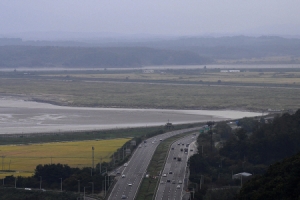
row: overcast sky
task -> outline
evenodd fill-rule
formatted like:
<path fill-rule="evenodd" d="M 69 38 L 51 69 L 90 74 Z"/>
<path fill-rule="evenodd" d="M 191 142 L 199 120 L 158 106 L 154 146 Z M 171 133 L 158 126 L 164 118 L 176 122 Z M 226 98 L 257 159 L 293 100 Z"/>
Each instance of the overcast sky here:
<path fill-rule="evenodd" d="M 72 32 L 129 34 L 170 35 L 177 36 L 200 35 L 218 34 L 271 35 L 300 35 L 300 0 L 146 0 L 39 0 L 0 0 L 0 37 L 8 36 L 12 33 L 29 32 Z"/>

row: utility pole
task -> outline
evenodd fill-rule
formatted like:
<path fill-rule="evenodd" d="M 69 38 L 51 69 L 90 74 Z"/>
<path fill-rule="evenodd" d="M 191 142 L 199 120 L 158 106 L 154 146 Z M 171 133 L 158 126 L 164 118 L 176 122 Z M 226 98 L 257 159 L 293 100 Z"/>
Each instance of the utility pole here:
<path fill-rule="evenodd" d="M 94 171 L 94 147 L 92 145 L 92 168 Z"/>
<path fill-rule="evenodd" d="M 62 178 L 58 178 L 61 180 L 61 193 L 62 191 Z"/>
<path fill-rule="evenodd" d="M 15 177 L 15 189 L 16 187 L 17 177 Z"/>
<path fill-rule="evenodd" d="M 125 147 L 121 148 L 123 149 L 123 161 L 125 157 L 125 150 L 124 152 Z"/>
<path fill-rule="evenodd" d="M 241 188 L 242 186 L 242 175 L 240 175 L 241 177 Z"/>
<path fill-rule="evenodd" d="M 208 121 L 207 124 L 208 125 L 211 136 L 211 153 L 213 148 L 213 144 L 212 135 L 213 137 L 212 127 L 214 124 L 214 122 L 212 121 Z"/>
<path fill-rule="evenodd" d="M 92 182 L 88 182 L 92 184 L 92 196 L 94 193 L 94 183 Z"/>
<path fill-rule="evenodd" d="M 113 165 L 115 168 L 115 153 L 113 153 Z"/>
<path fill-rule="evenodd" d="M 78 192 L 80 195 L 80 180 L 78 180 Z"/>
<path fill-rule="evenodd" d="M 201 191 L 202 181 L 202 176 L 201 174 L 200 181 L 200 189 Z"/>
<path fill-rule="evenodd" d="M 102 157 L 100 157 L 100 176 L 101 174 L 101 169 L 102 161 Z"/>
<path fill-rule="evenodd" d="M 85 200 L 85 186 L 84 188 L 84 200 Z"/>
<path fill-rule="evenodd" d="M 4 162 L 4 157 L 6 157 L 2 155 L 2 172 L 4 170 L 3 166 Z"/>
<path fill-rule="evenodd" d="M 106 195 L 106 175 L 105 177 L 105 197 Z"/>
<path fill-rule="evenodd" d="M 107 181 L 108 181 L 107 186 L 108 189 L 109 187 L 109 176 L 106 178 L 108 178 Z"/>
<path fill-rule="evenodd" d="M 42 179 L 41 175 L 40 177 L 39 175 L 40 179 L 40 188 L 41 190 Z"/>

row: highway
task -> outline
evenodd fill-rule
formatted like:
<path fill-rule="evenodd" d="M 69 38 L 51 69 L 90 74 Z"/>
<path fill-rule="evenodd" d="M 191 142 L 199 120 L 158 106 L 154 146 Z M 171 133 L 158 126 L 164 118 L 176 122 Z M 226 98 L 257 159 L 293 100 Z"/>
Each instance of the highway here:
<path fill-rule="evenodd" d="M 191 155 L 197 150 L 195 145 L 189 145 L 197 140 L 198 133 L 195 135 L 189 135 L 185 137 L 178 140 L 172 144 L 160 180 L 160 183 L 157 190 L 155 200 L 181 200 L 183 193 L 183 189 L 186 188 L 188 177 L 186 177 L 186 169 L 188 158 Z"/>
<path fill-rule="evenodd" d="M 195 131 L 199 130 L 199 127 L 193 128 L 174 131 L 166 133 L 150 138 L 148 138 L 146 143 L 142 143 L 141 147 L 137 148 L 131 158 L 126 167 L 120 168 L 124 170 L 120 174 L 122 175 L 115 177 L 118 179 L 108 198 L 110 200 L 128 199 L 133 200 L 135 197 L 138 190 L 140 184 L 143 178 L 146 174 L 146 170 L 155 151 L 160 142 L 165 139 L 185 132 Z"/>

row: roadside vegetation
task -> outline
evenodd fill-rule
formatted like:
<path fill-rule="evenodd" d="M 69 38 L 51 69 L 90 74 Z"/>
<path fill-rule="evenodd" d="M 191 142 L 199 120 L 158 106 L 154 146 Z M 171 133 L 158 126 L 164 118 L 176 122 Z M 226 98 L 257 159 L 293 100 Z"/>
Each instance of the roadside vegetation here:
<path fill-rule="evenodd" d="M 228 124 L 224 122 L 217 123 L 208 133 L 203 133 L 198 136 L 198 154 L 191 157 L 189 161 L 190 175 L 190 190 L 195 190 L 194 199 L 232 199 L 237 196 L 239 189 L 243 186 L 241 199 L 254 199 L 246 197 L 256 190 L 251 182 L 252 186 L 248 186 L 249 177 L 233 179 L 232 175 L 244 172 L 251 173 L 254 180 L 261 180 L 255 176 L 264 174 L 268 169 L 273 170 L 275 163 L 285 158 L 290 157 L 300 152 L 299 122 L 300 116 L 300 109 L 294 114 L 290 114 L 286 113 L 273 119 L 255 118 L 257 119 L 245 118 L 239 120 L 234 130 Z M 299 183 L 299 179 L 293 179 L 295 187 L 290 187 L 292 192 L 297 190 L 295 188 Z M 260 192 L 272 193 L 273 187 L 264 187 L 264 191 Z M 299 172 L 293 171 L 289 176 L 295 176 L 291 174 Z M 260 194 L 257 192 L 252 198 Z"/>

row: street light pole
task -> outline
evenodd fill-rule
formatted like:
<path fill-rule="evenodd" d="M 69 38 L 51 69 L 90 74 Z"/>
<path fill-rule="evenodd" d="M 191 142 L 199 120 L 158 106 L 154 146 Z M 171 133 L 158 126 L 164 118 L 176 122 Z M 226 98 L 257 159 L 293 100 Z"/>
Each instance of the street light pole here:
<path fill-rule="evenodd" d="M 78 180 L 78 193 L 80 193 L 80 180 Z"/>
<path fill-rule="evenodd" d="M 85 186 L 84 188 L 84 200 L 85 200 Z"/>
<path fill-rule="evenodd" d="M 17 177 L 15 177 L 15 187 L 16 189 L 16 185 Z"/>
<path fill-rule="evenodd" d="M 105 177 L 105 197 L 106 195 L 106 175 Z"/>
<path fill-rule="evenodd" d="M 39 175 L 40 179 L 40 188 L 41 190 L 42 179 L 41 175 L 40 177 Z"/>
<path fill-rule="evenodd" d="M 61 180 L 61 193 L 62 191 L 62 178 L 60 178 Z"/>
<path fill-rule="evenodd" d="M 94 147 L 92 145 L 92 168 L 94 171 Z"/>
<path fill-rule="evenodd" d="M 92 182 L 88 182 L 92 184 L 92 194 L 94 194 L 94 183 Z"/>
<path fill-rule="evenodd" d="M 100 159 L 100 173 L 101 175 L 101 170 L 102 160 L 102 156 Z"/>

